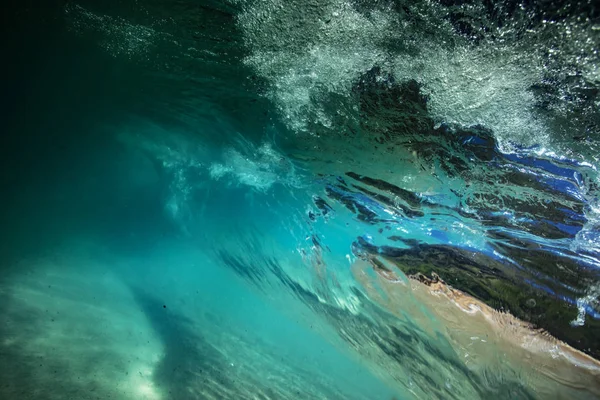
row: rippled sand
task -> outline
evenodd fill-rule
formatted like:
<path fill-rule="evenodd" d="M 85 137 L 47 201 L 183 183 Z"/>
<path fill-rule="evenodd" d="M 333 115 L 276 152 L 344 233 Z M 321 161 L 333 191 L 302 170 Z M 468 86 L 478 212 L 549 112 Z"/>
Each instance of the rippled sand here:
<path fill-rule="evenodd" d="M 197 399 L 363 399 L 367 384 L 377 385 L 377 381 L 364 380 L 364 371 L 359 364 L 351 365 L 346 357 L 323 341 L 314 342 L 318 335 L 297 330 L 295 325 L 270 309 L 236 284 L 227 271 L 198 269 L 196 263 L 203 255 L 183 247 L 167 248 L 162 259 L 160 250 L 143 259 L 114 257 L 93 246 L 93 251 L 68 249 L 69 254 L 59 253 L 18 261 L 0 283 L 0 399 L 33 399 L 56 400 L 69 399 L 174 400 Z"/>

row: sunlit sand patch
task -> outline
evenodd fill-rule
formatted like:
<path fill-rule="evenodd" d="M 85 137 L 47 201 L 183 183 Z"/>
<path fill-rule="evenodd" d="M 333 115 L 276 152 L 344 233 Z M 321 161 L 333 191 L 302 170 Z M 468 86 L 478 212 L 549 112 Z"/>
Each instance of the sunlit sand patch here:
<path fill-rule="evenodd" d="M 44 392 L 44 399 L 87 398 L 92 394 L 99 398 L 160 400 L 162 397 L 152 381 L 153 370 L 161 357 L 161 346 L 125 285 L 112 273 L 92 260 L 78 257 L 72 258 L 61 256 L 29 262 L 24 272 L 1 284 L 0 290 L 6 299 L 3 309 L 0 348 L 6 362 L 0 368 L 0 375 L 10 378 L 10 384 L 0 389 L 0 398 L 26 398 Z"/>
<path fill-rule="evenodd" d="M 480 301 L 448 285 L 437 277 L 413 276 L 409 286 L 398 284 L 400 277 L 396 272 L 389 271 L 373 274 L 373 265 L 359 259 L 352 267 L 355 277 L 362 284 L 370 298 L 403 319 L 408 314 L 430 333 L 436 331 L 444 334 L 467 366 L 474 371 L 493 370 L 500 374 L 508 369 L 517 372 L 523 381 L 542 398 L 566 399 L 585 398 L 598 398 L 600 394 L 600 362 L 507 313 L 498 312 Z"/>

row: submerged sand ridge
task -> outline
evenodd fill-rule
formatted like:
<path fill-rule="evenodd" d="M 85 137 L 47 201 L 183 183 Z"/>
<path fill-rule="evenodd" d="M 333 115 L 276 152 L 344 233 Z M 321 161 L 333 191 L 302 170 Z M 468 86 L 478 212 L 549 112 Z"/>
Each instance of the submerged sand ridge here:
<path fill-rule="evenodd" d="M 566 399 L 589 399 L 600 398 L 600 362 L 560 341 L 541 330 L 537 329 L 505 312 L 499 312 L 482 302 L 448 285 L 437 276 L 427 277 L 421 274 L 410 276 L 408 280 L 401 271 L 381 268 L 381 262 L 370 263 L 364 260 L 357 260 L 352 267 L 354 276 L 362 285 L 370 298 L 396 316 L 404 319 L 408 315 L 433 336 L 440 333 L 445 336 L 468 368 L 485 374 L 510 370 L 514 373 L 541 398 Z"/>
<path fill-rule="evenodd" d="M 17 399 L 40 398 L 51 400 L 68 398 L 87 399 L 130 399 L 159 400 L 163 398 L 151 377 L 163 352 L 161 344 L 149 326 L 144 314 L 135 304 L 127 287 L 113 274 L 87 260 L 84 268 L 82 259 L 70 259 L 62 257 L 20 264 L 28 271 L 12 277 L 10 281 L 2 283 L 0 290 L 4 299 L 0 346 L 3 361 L 0 365 L 0 374 L 2 378 L 1 397 Z"/>

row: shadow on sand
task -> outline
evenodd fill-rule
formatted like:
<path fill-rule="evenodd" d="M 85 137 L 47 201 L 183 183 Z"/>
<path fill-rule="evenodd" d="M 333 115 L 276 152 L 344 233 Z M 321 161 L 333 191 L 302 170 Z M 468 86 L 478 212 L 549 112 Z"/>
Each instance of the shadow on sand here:
<path fill-rule="evenodd" d="M 162 344 L 164 353 L 154 372 L 153 381 L 167 399 L 203 399 L 224 398 L 231 395 L 233 381 L 227 374 L 227 367 L 222 354 L 204 339 L 192 321 L 172 310 L 157 298 L 140 289 L 132 288 L 132 292 L 137 302 L 141 307 Z"/>

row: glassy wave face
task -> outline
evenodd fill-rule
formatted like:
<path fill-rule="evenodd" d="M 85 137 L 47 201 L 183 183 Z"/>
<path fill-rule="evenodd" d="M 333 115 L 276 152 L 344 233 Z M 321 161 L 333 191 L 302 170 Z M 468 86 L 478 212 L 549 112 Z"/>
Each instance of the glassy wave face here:
<path fill-rule="evenodd" d="M 164 0 L 101 2 L 71 0 L 33 9 L 18 4 L 7 21 L 13 32 L 7 75 L 1 184 L 3 189 L 0 297 L 0 398 L 87 399 L 600 399 L 600 52 L 600 10 L 592 1 L 317 0 Z"/>

